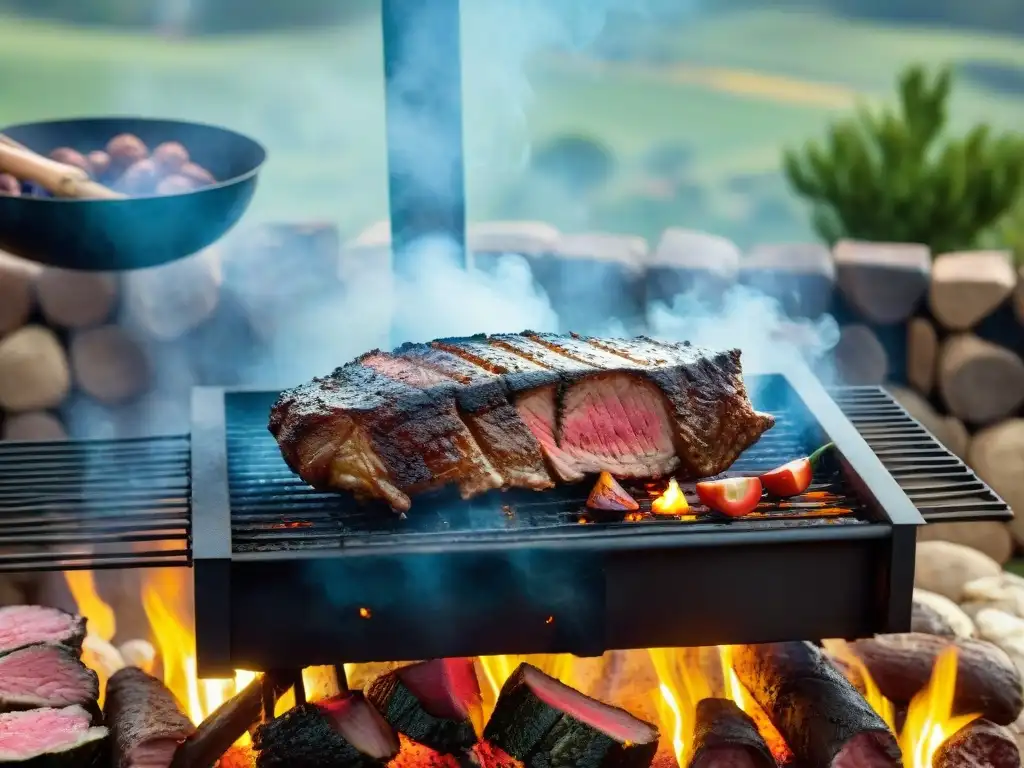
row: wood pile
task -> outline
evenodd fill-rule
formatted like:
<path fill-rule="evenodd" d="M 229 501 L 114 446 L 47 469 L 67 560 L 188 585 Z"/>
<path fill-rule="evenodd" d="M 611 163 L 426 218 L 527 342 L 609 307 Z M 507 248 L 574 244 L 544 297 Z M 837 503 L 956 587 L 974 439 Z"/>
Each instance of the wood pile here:
<path fill-rule="evenodd" d="M 149 385 L 148 367 L 139 343 L 116 324 L 120 291 L 119 279 L 114 275 L 43 268 L 0 253 L 0 435 L 4 439 L 60 439 L 68 435 L 64 408 L 75 398 L 83 395 L 110 406 L 126 403 L 141 395 Z"/>
<path fill-rule="evenodd" d="M 275 369 L 266 359 L 276 331 L 308 301 L 332 290 L 340 299 L 342 283 L 338 273 L 340 242 L 335 226 L 315 223 L 258 226 L 228 237 L 224 243 L 178 262 L 154 268 L 118 274 L 79 272 L 46 268 L 0 253 L 0 440 L 15 440 L 78 437 L 128 437 L 146 433 L 186 431 L 191 388 L 198 385 L 223 386 L 257 383 L 256 369 Z"/>

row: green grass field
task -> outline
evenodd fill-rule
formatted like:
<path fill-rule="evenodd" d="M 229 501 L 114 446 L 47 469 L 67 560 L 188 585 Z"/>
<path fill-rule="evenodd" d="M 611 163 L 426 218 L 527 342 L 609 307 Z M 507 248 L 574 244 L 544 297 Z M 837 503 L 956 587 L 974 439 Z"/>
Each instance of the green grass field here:
<path fill-rule="evenodd" d="M 818 133 L 840 106 L 788 99 L 756 84 L 759 74 L 851 90 L 869 100 L 889 97 L 897 69 L 908 63 L 983 60 L 1024 65 L 1024 40 L 948 32 L 899 30 L 817 16 L 762 11 L 673 27 L 653 25 L 643 33 L 644 44 L 674 56 L 677 64 L 640 67 L 549 56 L 534 58 L 529 67 L 530 102 L 497 88 L 467 87 L 466 111 L 470 216 L 477 219 L 504 215 L 505 189 L 514 182 L 524 143 L 566 133 L 583 133 L 605 143 L 615 154 L 617 171 L 594 210 L 611 210 L 643 182 L 640 159 L 653 147 L 670 142 L 684 142 L 696 152 L 692 177 L 709 191 L 713 214 L 709 228 L 727 229 L 746 214 L 722 189 L 729 176 L 776 171 L 780 148 Z M 261 138 L 272 154 L 251 218 L 312 218 L 337 220 L 350 234 L 386 214 L 381 55 L 378 20 L 373 18 L 341 30 L 177 41 L 0 18 L 0 122 L 7 124 L 50 117 L 114 113 L 172 116 L 225 124 Z M 1024 125 L 1024 99 L 989 93 L 961 81 L 954 97 L 953 123 L 958 129 L 982 120 L 1004 129 Z M 656 223 L 640 204 L 629 207 L 637 213 L 613 217 L 617 226 L 648 234 L 674 215 L 671 202 L 661 202 Z M 739 92 L 702 79 L 701 68 L 739 71 L 755 86 Z M 577 216 L 546 200 L 537 214 L 572 227 Z M 784 231 L 806 237 L 806 228 L 795 225 Z"/>

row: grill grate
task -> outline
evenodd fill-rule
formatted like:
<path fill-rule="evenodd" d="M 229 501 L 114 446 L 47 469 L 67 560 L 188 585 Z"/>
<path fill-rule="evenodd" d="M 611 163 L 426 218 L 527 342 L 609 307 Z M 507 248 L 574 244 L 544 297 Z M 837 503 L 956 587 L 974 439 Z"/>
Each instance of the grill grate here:
<path fill-rule="evenodd" d="M 1006 503 L 959 459 L 946 449 L 881 387 L 844 387 L 832 390 L 831 394 L 839 406 L 920 512 L 927 522 L 1008 521 L 1014 516 Z"/>
<path fill-rule="evenodd" d="M 124 440 L 0 443 L 0 572 L 190 565 L 190 437 L 174 436 Z M 242 393 L 226 397 L 232 539 L 235 552 L 370 546 L 382 541 L 428 541 L 441 534 L 499 537 L 511 531 L 540 530 L 570 536 L 586 532 L 580 524 L 583 499 L 578 488 L 539 502 L 537 494 L 503 494 L 499 506 L 485 499 L 471 504 L 447 504 L 444 497 L 428 505 L 419 499 L 409 519 L 399 520 L 385 509 L 347 507 L 338 496 L 312 491 L 288 470 L 264 424 L 271 395 Z M 880 387 L 844 387 L 830 392 L 840 407 L 927 521 L 1008 520 L 1013 516 L 1005 503 L 958 459 L 949 453 Z M 830 485 L 829 478 L 817 477 L 809 495 L 785 505 L 765 506 L 746 524 L 765 527 L 850 524 L 858 522 L 861 509 L 846 490 Z M 815 445 L 778 408 L 778 425 L 732 467 L 731 474 L 757 473 L 809 452 Z M 720 528 L 727 524 L 696 516 L 681 522 L 696 530 Z M 680 526 L 681 521 L 645 518 L 637 521 L 602 525 Z M 690 503 L 699 511 L 691 487 L 687 489 Z M 649 499 L 640 498 L 642 507 L 649 508 Z"/>
<path fill-rule="evenodd" d="M 292 473 L 283 460 L 277 444 L 266 428 L 266 416 L 274 397 L 261 393 L 228 393 L 225 398 L 232 548 L 234 552 L 366 547 L 430 540 L 434 537 L 507 535 L 507 531 L 544 531 L 568 536 L 587 533 L 579 523 L 593 522 L 583 505 L 590 487 L 577 486 L 545 492 L 494 492 L 464 503 L 454 491 L 417 498 L 407 518 L 401 520 L 383 505 L 358 505 L 349 496 L 314 491 Z M 745 525 L 780 527 L 860 523 L 861 503 L 832 477 L 819 475 L 807 494 L 783 503 L 762 503 L 757 512 L 744 520 Z M 731 467 L 728 475 L 758 474 L 806 454 L 815 447 L 784 410 L 775 409 L 777 425 Z M 683 485 L 694 514 L 684 518 L 658 519 L 647 514 L 633 515 L 626 521 L 599 523 L 604 529 L 620 526 L 689 526 L 702 531 L 736 524 L 708 516 L 697 500 L 692 484 Z M 650 511 L 651 492 L 641 487 L 627 487 L 641 504 L 641 513 Z"/>
<path fill-rule="evenodd" d="M 41 571 L 184 565 L 190 564 L 189 439 L 183 436 L 124 440 L 0 443 L 0 572 Z"/>

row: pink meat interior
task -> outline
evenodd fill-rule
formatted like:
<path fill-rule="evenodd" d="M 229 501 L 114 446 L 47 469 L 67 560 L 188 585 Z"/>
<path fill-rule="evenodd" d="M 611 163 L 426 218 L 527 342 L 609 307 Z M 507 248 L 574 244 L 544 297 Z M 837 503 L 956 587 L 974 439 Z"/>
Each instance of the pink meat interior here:
<path fill-rule="evenodd" d="M 378 760 L 389 760 L 397 754 L 400 746 L 396 734 L 375 708 L 364 699 L 361 694 L 355 693 L 348 695 L 335 697 L 318 702 L 317 705 L 331 721 L 338 733 L 353 747 L 363 754 Z"/>
<path fill-rule="evenodd" d="M 570 386 L 564 396 L 560 440 L 560 448 L 573 458 L 578 468 L 586 473 L 606 471 L 618 478 L 659 476 L 672 472 L 678 465 L 673 440 L 673 425 L 668 415 L 664 396 L 655 385 L 638 376 L 621 373 L 611 373 L 588 377 Z"/>
<path fill-rule="evenodd" d="M 71 632 L 75 618 L 61 611 L 39 606 L 10 606 L 0 610 L 0 651 L 10 650 L 33 643 L 44 642 L 56 643 L 66 640 Z"/>
<path fill-rule="evenodd" d="M 657 739 L 658 734 L 652 727 L 623 710 L 606 705 L 585 695 L 531 667 L 526 667 L 525 672 L 525 681 L 533 693 L 545 704 L 569 715 L 620 743 L 647 744 Z"/>
<path fill-rule="evenodd" d="M 87 703 L 95 693 L 95 681 L 88 669 L 64 648 L 52 645 L 29 646 L 0 657 L 0 698 L 15 702 L 43 700 L 54 706 L 62 706 Z"/>
<path fill-rule="evenodd" d="M 398 673 L 400 679 L 420 703 L 425 711 L 435 717 L 459 721 L 469 719 L 474 707 L 479 706 L 481 695 L 472 660 L 464 658 L 435 659 L 403 668 Z"/>
<path fill-rule="evenodd" d="M 19 712 L 0 714 L 0 763 L 14 763 L 24 761 L 31 757 L 53 752 L 61 752 L 94 738 L 99 738 L 106 734 L 106 728 L 91 728 L 89 714 L 82 707 L 72 706 L 62 709 L 44 708 Z"/>
<path fill-rule="evenodd" d="M 575 482 L 583 479 L 584 473 L 579 467 L 573 457 L 559 447 L 556 441 L 555 431 L 556 409 L 556 387 L 554 385 L 536 388 L 519 396 L 514 403 L 518 413 L 539 443 L 544 454 L 553 469 L 564 482 Z"/>

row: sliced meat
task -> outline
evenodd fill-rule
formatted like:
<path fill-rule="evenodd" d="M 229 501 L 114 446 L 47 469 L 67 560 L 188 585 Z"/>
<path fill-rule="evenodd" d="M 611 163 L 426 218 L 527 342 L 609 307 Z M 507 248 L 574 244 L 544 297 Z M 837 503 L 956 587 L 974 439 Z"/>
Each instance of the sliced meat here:
<path fill-rule="evenodd" d="M 91 715 L 80 706 L 70 706 L 63 708 L 42 708 L 25 711 L 0 714 L 0 763 L 8 765 L 57 766 L 87 766 L 92 764 L 108 736 L 107 727 L 93 726 Z"/>
<path fill-rule="evenodd" d="M 112 675 L 107 684 L 105 700 L 105 719 L 111 733 L 112 743 L 112 763 L 114 768 L 168 768 L 179 745 L 195 731 L 195 726 L 183 712 L 179 703 L 161 681 L 134 667 L 125 667 Z"/>
<path fill-rule="evenodd" d="M 436 340 L 428 345 L 405 345 L 392 354 L 375 351 L 325 377 L 282 394 L 272 411 L 270 426 L 290 467 L 315 488 L 353 491 L 358 496 L 385 499 L 395 510 L 408 510 L 412 495 L 455 483 L 465 499 L 494 488 L 550 488 L 555 481 L 574 482 L 605 470 L 619 478 L 657 478 L 676 472 L 690 479 L 720 474 L 774 422 L 771 416 L 754 411 L 743 385 L 738 351 L 719 353 L 642 338 L 631 340 L 595 339 L 526 333 Z"/>
<path fill-rule="evenodd" d="M 475 367 L 463 368 L 465 362 L 449 353 L 424 346 L 406 349 L 401 356 L 375 353 L 365 356 L 361 361 L 384 375 L 406 384 L 433 391 L 436 396 L 453 398 L 462 418 L 474 439 L 500 477 L 502 486 L 538 490 L 551 488 L 554 484 L 546 468 L 539 444 L 508 400 L 503 379 Z M 475 386 L 461 386 L 459 381 L 473 381 Z"/>
<path fill-rule="evenodd" d="M 17 605 L 0 608 L 0 654 L 28 645 L 39 643 L 61 644 L 73 649 L 80 650 L 86 633 L 86 618 L 53 608 L 30 605 Z"/>
<path fill-rule="evenodd" d="M 97 674 L 85 666 L 73 649 L 58 644 L 39 644 L 23 647 L 0 656 L 0 706 L 4 711 L 43 707 L 61 708 L 71 705 L 94 706 L 99 696 L 99 686 Z"/>

